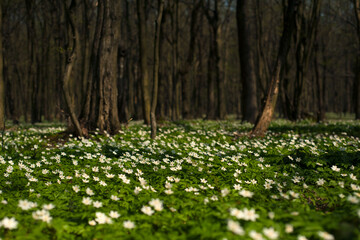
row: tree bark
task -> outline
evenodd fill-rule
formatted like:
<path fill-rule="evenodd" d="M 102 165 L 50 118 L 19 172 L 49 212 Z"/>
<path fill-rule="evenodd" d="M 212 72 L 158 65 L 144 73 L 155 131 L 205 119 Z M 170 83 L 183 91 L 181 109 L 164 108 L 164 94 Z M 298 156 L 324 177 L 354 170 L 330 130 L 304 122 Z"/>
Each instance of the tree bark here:
<path fill-rule="evenodd" d="M 209 55 L 208 59 L 207 80 L 207 107 L 206 118 L 209 119 L 215 119 L 216 117 L 215 95 L 215 73 L 215 69 L 214 52 L 212 44 L 214 36 L 211 34 L 210 38 Z"/>
<path fill-rule="evenodd" d="M 76 0 L 72 0 L 69 7 L 67 5 L 67 1 L 63 2 L 64 6 L 66 25 L 67 25 L 68 37 L 66 47 L 65 46 L 66 51 L 70 51 L 70 53 L 67 52 L 66 57 L 66 63 L 64 77 L 63 75 L 62 87 L 68 112 L 72 123 L 75 128 L 75 131 L 78 136 L 84 136 L 79 122 L 75 112 L 75 107 L 72 101 L 69 91 L 69 85 L 73 67 L 76 58 L 77 44 L 77 40 L 78 34 L 75 32 L 77 31 L 74 25 L 73 19 L 72 17 L 74 9 L 76 6 Z"/>
<path fill-rule="evenodd" d="M 264 136 L 269 126 L 274 113 L 275 106 L 279 91 L 280 75 L 281 70 L 286 62 L 286 58 L 288 54 L 290 47 L 291 40 L 293 33 L 295 29 L 295 20 L 298 7 L 301 0 L 288 0 L 288 5 L 285 14 L 283 22 L 284 25 L 282 35 L 280 41 L 278 54 L 277 58 L 271 77 L 271 79 L 263 108 L 254 127 L 250 133 L 251 136 L 258 137 Z"/>
<path fill-rule="evenodd" d="M 146 41 L 147 39 L 146 18 L 145 13 L 146 8 L 145 4 L 145 0 L 137 0 L 138 27 L 139 31 L 139 39 L 140 57 L 141 79 L 141 86 L 143 105 L 143 114 L 145 124 L 150 124 L 151 97 L 150 94 L 150 85 L 151 87 L 149 76 L 147 61 L 148 55 L 148 50 Z"/>
<path fill-rule="evenodd" d="M 104 19 L 102 31 L 102 36 L 100 44 L 99 61 L 99 92 L 100 98 L 97 125 L 100 131 L 106 131 L 109 133 L 116 133 L 120 128 L 120 123 L 118 115 L 118 103 L 117 72 L 117 47 L 118 45 L 114 38 L 118 36 L 115 32 L 117 28 L 115 19 L 117 14 L 116 9 L 112 4 L 113 2 L 109 0 L 104 0 Z"/>
<path fill-rule="evenodd" d="M 5 86 L 3 72 L 3 55 L 2 38 L 2 34 L 3 30 L 2 26 L 3 22 L 2 15 L 2 2 L 0 2 L 0 130 L 4 130 L 5 128 Z"/>
<path fill-rule="evenodd" d="M 83 5 L 82 11 L 83 15 L 82 21 L 83 23 L 82 29 L 83 28 L 85 40 L 82 46 L 81 52 L 82 56 L 81 71 L 82 87 L 82 92 L 81 97 L 85 100 L 84 96 L 86 96 L 89 73 L 90 61 L 91 49 L 90 45 L 91 47 L 90 35 L 91 37 L 90 28 L 90 23 L 88 15 L 89 9 L 87 8 L 89 8 L 88 4 L 86 0 L 83 0 L 82 6 Z"/>
<path fill-rule="evenodd" d="M 355 14 L 356 20 L 356 27 L 358 39 L 358 50 L 356 58 L 355 76 L 354 85 L 354 95 L 355 117 L 356 119 L 360 119 L 360 0 L 353 0 Z"/>
<path fill-rule="evenodd" d="M 99 1 L 97 7 L 97 18 L 92 51 L 90 62 L 90 69 L 87 86 L 87 91 L 84 99 L 80 119 L 80 125 L 82 132 L 86 136 L 88 132 L 97 130 L 111 134 L 115 134 L 120 128 L 120 124 L 118 114 L 118 109 L 117 66 L 117 43 L 118 39 L 114 39 L 119 36 L 116 32 L 116 27 L 117 8 L 112 5 L 113 1 L 107 0 Z"/>
<path fill-rule="evenodd" d="M 121 98 L 119 107 L 120 113 L 121 121 L 126 123 L 134 117 L 135 111 L 134 101 L 135 95 L 135 89 L 133 69 L 134 61 L 133 59 L 135 47 L 133 42 L 131 22 L 131 18 L 132 14 L 129 0 L 126 0 L 125 3 L 124 18 L 121 20 L 124 21 L 125 29 L 125 33 L 126 37 L 123 49 L 123 54 L 120 58 L 123 62 L 123 70 L 124 74 L 121 78 L 122 82 L 120 86 L 122 86 L 122 91 L 120 94 L 120 98 Z"/>
<path fill-rule="evenodd" d="M 178 42 L 179 36 L 179 0 L 174 0 L 171 8 L 171 23 L 172 31 L 171 29 L 172 41 L 171 45 L 172 55 L 172 74 L 171 78 L 172 92 L 172 120 L 178 120 L 181 116 L 181 83 L 179 73 L 180 73 L 179 68 L 179 46 Z"/>
<path fill-rule="evenodd" d="M 317 122 L 321 122 L 324 121 L 325 117 L 324 98 L 323 93 L 323 89 L 324 85 L 322 81 L 322 78 L 320 77 L 318 59 L 318 44 L 315 44 L 314 57 L 314 69 L 315 73 L 316 91 L 316 95 L 318 104 L 317 105 L 317 109 L 316 116 Z"/>
<path fill-rule="evenodd" d="M 253 50 L 251 44 L 251 34 L 253 31 L 250 20 L 249 12 L 251 8 L 251 0 L 237 0 L 237 20 L 238 30 L 239 52 L 241 73 L 242 93 L 242 121 L 246 121 L 251 123 L 255 123 L 257 114 L 257 100 L 256 79 Z"/>
<path fill-rule="evenodd" d="M 37 64 L 39 61 L 37 55 L 36 49 L 37 37 L 37 32 L 35 28 L 34 12 L 34 8 L 35 2 L 32 0 L 28 0 L 30 1 L 26 1 L 26 11 L 27 17 L 26 22 L 27 26 L 28 46 L 28 51 L 30 62 L 28 65 L 28 74 L 27 72 L 28 83 L 31 88 L 27 90 L 31 93 L 29 95 L 30 111 L 31 123 L 35 123 L 41 121 L 38 116 L 39 106 L 38 107 L 39 102 L 37 98 L 38 96 L 39 83 L 38 68 Z"/>
<path fill-rule="evenodd" d="M 191 83 L 191 79 L 188 75 L 190 69 L 195 57 L 196 38 L 198 34 L 198 16 L 199 10 L 201 6 L 201 1 L 195 1 L 194 6 L 191 13 L 190 30 L 189 49 L 188 48 L 187 58 L 183 65 L 182 69 L 180 70 L 180 74 L 182 85 L 182 114 L 184 119 L 188 119 L 192 117 L 191 106 L 191 96 L 192 90 Z"/>
<path fill-rule="evenodd" d="M 262 2 L 260 0 L 256 0 L 254 4 L 255 4 L 255 9 L 256 27 L 255 25 L 256 31 L 256 51 L 257 57 L 255 58 L 257 62 L 258 68 L 254 71 L 258 73 L 257 74 L 258 82 L 257 80 L 258 85 L 256 86 L 260 91 L 261 98 L 266 95 L 267 83 L 270 74 L 269 65 L 267 58 L 265 54 L 265 50 L 262 41 L 264 40 L 263 27 L 263 18 L 264 18 L 260 2 Z M 256 102 L 259 103 L 259 101 Z"/>
<path fill-rule="evenodd" d="M 294 108 L 291 116 L 291 120 L 299 120 L 301 117 L 301 111 L 302 113 L 301 104 L 302 98 L 305 81 L 311 55 L 313 51 L 313 46 L 315 39 L 317 27 L 320 19 L 321 0 L 315 0 L 311 2 L 311 12 L 309 18 L 305 11 L 306 11 L 306 0 L 301 5 L 300 3 L 298 17 L 296 23 L 297 30 L 296 33 L 296 74 L 294 92 L 293 104 Z"/>
<path fill-rule="evenodd" d="M 87 129 L 92 129 L 96 128 L 96 121 L 94 121 L 95 117 L 96 108 L 96 103 L 98 100 L 98 94 L 94 94 L 94 93 L 98 87 L 96 79 L 97 79 L 99 75 L 98 68 L 99 61 L 98 57 L 100 45 L 102 31 L 103 19 L 104 17 L 103 4 L 99 4 L 97 7 L 97 14 L 95 30 L 94 34 L 94 38 L 92 42 L 90 61 L 89 65 L 89 69 L 86 92 L 85 96 L 84 96 L 82 108 L 81 107 L 80 121 L 82 125 L 86 126 Z"/>
<path fill-rule="evenodd" d="M 210 35 L 209 49 L 208 70 L 208 92 L 207 115 L 207 119 L 223 119 L 225 116 L 225 111 L 226 107 L 224 101 L 224 88 L 223 79 L 220 78 L 220 65 L 219 42 L 219 17 L 218 0 L 214 0 L 214 9 L 210 9 L 210 3 L 208 2 L 204 9 L 205 14 L 209 23 Z M 215 86 L 217 89 L 218 96 L 216 101 L 216 96 Z"/>
<path fill-rule="evenodd" d="M 150 114 L 151 118 L 151 138 L 155 140 L 156 134 L 156 110 L 158 94 L 159 71 L 160 51 L 160 37 L 162 18 L 164 6 L 164 0 L 159 0 L 158 14 L 155 23 L 155 27 L 154 48 L 154 56 L 153 77 L 153 88 L 152 95 L 151 110 Z"/>

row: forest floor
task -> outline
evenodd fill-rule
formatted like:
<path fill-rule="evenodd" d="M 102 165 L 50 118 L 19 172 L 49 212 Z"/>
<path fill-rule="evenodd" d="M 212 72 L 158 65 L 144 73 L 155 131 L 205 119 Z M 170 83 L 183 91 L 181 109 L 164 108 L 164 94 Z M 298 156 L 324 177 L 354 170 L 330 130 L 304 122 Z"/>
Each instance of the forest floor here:
<path fill-rule="evenodd" d="M 327 123 L 317 124 L 307 121 L 292 123 L 282 120 L 273 121 L 266 137 L 250 139 L 243 134 L 251 129 L 251 124 L 242 124 L 238 121 L 181 121 L 173 123 L 164 122 L 160 125 L 156 140 L 150 140 L 150 128 L 134 122 L 114 136 L 106 136 L 96 133 L 88 139 L 79 139 L 71 136 L 60 142 L 62 126 L 40 125 L 34 127 L 21 125 L 1 134 L 0 166 L 0 238 L 7 239 L 208 239 L 360 239 L 360 121 L 331 121 Z"/>

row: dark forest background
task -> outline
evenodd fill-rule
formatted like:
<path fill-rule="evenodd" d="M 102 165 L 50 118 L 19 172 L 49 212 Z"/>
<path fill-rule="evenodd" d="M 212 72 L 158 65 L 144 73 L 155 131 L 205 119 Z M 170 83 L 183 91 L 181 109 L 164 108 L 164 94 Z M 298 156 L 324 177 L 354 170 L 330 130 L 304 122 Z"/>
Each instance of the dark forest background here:
<path fill-rule="evenodd" d="M 323 121 L 327 112 L 344 113 L 355 113 L 356 119 L 360 118 L 359 88 L 360 76 L 360 0 L 354 0 L 205 0 L 98 0 L 1 0 L 1 33 L 2 53 L 0 65 L 3 69 L 0 87 L 4 109 L 6 119 L 35 123 L 43 121 L 67 120 L 79 135 L 86 135 L 88 131 L 98 128 L 110 132 L 116 132 L 122 123 L 126 123 L 133 119 L 142 119 L 150 125 L 152 111 L 158 120 L 173 120 L 199 118 L 210 119 L 225 119 L 231 115 L 248 122 L 254 123 L 264 104 L 280 49 L 284 48 L 281 41 L 286 24 L 294 20 L 288 27 L 289 49 L 279 73 L 279 89 L 275 111 L 277 115 L 294 121 L 307 118 Z M 293 18 L 286 17 L 292 4 L 296 4 Z"/>

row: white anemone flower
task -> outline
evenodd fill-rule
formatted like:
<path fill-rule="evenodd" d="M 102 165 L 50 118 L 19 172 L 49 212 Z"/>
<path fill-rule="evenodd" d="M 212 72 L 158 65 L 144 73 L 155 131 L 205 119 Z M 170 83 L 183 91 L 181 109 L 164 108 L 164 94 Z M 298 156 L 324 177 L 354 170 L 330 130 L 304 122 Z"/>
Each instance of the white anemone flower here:
<path fill-rule="evenodd" d="M 150 216 L 154 214 L 154 210 L 152 210 L 152 208 L 148 206 L 143 206 L 141 209 L 141 211 L 145 214 Z"/>
<path fill-rule="evenodd" d="M 1 221 L 1 225 L 5 228 L 10 230 L 18 228 L 17 227 L 18 223 L 14 217 L 10 218 L 6 217 Z"/>
<path fill-rule="evenodd" d="M 132 229 L 135 228 L 135 223 L 129 220 L 128 221 L 124 221 L 123 223 L 123 227 L 128 229 Z"/>

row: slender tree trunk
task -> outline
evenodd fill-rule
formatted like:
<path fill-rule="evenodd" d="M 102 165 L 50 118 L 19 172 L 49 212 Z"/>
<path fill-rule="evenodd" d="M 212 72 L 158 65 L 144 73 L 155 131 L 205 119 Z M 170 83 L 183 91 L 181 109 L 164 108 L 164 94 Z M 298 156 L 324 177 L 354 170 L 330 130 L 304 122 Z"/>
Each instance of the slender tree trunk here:
<path fill-rule="evenodd" d="M 127 84 L 126 103 L 127 112 L 126 116 L 124 116 L 126 121 L 130 121 L 128 120 L 133 117 L 135 112 L 134 101 L 135 96 L 134 77 L 133 70 L 132 70 L 134 63 L 133 58 L 132 27 L 131 29 L 130 14 L 131 14 L 129 6 L 129 0 L 125 0 L 125 10 L 126 32 L 127 38 L 126 45 L 125 66 L 125 80 L 128 80 Z"/>
<path fill-rule="evenodd" d="M 216 117 L 215 96 L 215 71 L 214 51 L 212 42 L 214 41 L 213 39 L 214 37 L 212 33 L 210 37 L 209 55 L 208 59 L 207 80 L 207 115 L 207 119 L 215 119 Z"/>
<path fill-rule="evenodd" d="M 143 112 L 145 124 L 150 124 L 150 110 L 151 106 L 150 86 L 151 86 L 150 82 L 147 62 L 148 56 L 148 49 L 146 41 L 147 39 L 147 35 L 145 10 L 145 0 L 137 0 L 138 27 L 139 31 L 139 37 L 140 57 L 141 79 L 141 85 L 143 105 Z"/>
<path fill-rule="evenodd" d="M 172 25 L 172 29 L 171 33 L 172 37 L 172 45 L 171 43 L 172 51 L 172 90 L 173 88 L 172 97 L 173 97 L 172 102 L 172 120 L 178 120 L 181 116 L 180 102 L 181 100 L 181 83 L 179 73 L 180 73 L 179 68 L 179 46 L 178 42 L 179 36 L 179 0 L 173 0 L 171 20 Z"/>
<path fill-rule="evenodd" d="M 354 85 L 354 97 L 355 105 L 354 103 L 355 109 L 355 119 L 360 119 L 360 56 L 358 56 L 356 60 L 356 69 Z"/>
<path fill-rule="evenodd" d="M 226 108 L 225 87 L 225 79 L 221 76 L 220 71 L 221 67 L 220 66 L 220 51 L 221 47 L 223 47 L 220 36 L 222 35 L 222 30 L 220 26 L 218 25 L 216 32 L 215 55 L 216 54 L 215 62 L 216 74 L 215 73 L 216 78 L 216 82 L 218 91 L 217 106 L 217 117 L 220 119 L 225 119 L 226 115 Z"/>
<path fill-rule="evenodd" d="M 241 72 L 242 94 L 242 121 L 246 121 L 251 123 L 255 123 L 256 118 L 257 114 L 257 100 L 256 79 L 253 52 L 250 42 L 251 42 L 251 34 L 253 31 L 250 20 L 249 12 L 251 8 L 251 0 L 237 0 L 237 20 L 238 30 L 239 52 Z"/>
<path fill-rule="evenodd" d="M 293 33 L 295 29 L 295 20 L 298 7 L 300 0 L 288 0 L 288 3 L 284 18 L 284 25 L 281 40 L 280 38 L 279 50 L 276 62 L 272 73 L 271 80 L 267 93 L 265 103 L 256 123 L 250 134 L 256 137 L 260 136 L 264 136 L 270 124 L 274 111 L 279 91 L 280 75 L 281 70 L 284 66 L 290 47 L 291 40 Z"/>
<path fill-rule="evenodd" d="M 160 53 L 160 37 L 162 18 L 164 6 L 164 0 L 159 0 L 158 15 L 155 24 L 154 50 L 154 56 L 153 77 L 153 90 L 152 94 L 151 113 L 150 112 L 151 120 L 151 138 L 155 140 L 156 134 L 156 110 L 158 94 L 159 71 Z"/>
<path fill-rule="evenodd" d="M 234 111 L 229 108 L 233 107 L 233 104 L 226 104 L 228 103 L 230 98 L 227 96 L 227 92 L 229 84 L 229 76 L 228 72 L 229 60 L 229 54 L 228 43 L 226 39 L 230 38 L 229 31 L 230 27 L 228 23 L 228 20 L 226 20 L 225 23 L 226 24 L 223 28 L 223 32 L 221 47 L 222 51 L 221 58 L 221 77 L 223 86 L 222 87 L 223 90 L 219 92 L 219 96 L 224 100 L 221 101 L 220 110 L 220 115 L 224 118 L 226 118 L 227 113 L 229 110 L 232 114 Z"/>
<path fill-rule="evenodd" d="M 323 98 L 323 83 L 321 77 L 320 78 L 318 59 L 318 44 L 315 44 L 314 59 L 314 68 L 315 74 L 316 90 L 317 102 L 318 102 L 317 106 L 317 110 L 316 114 L 317 122 L 321 122 L 324 121 L 325 117 L 325 112 Z"/>
<path fill-rule="evenodd" d="M 4 130 L 5 128 L 5 86 L 3 72 L 3 55 L 2 38 L 2 34 L 3 30 L 2 26 L 3 22 L 2 15 L 2 2 L 0 2 L 0 130 Z"/>
<path fill-rule="evenodd" d="M 355 15 L 356 19 L 356 23 L 358 40 L 358 50 L 356 60 L 355 74 L 354 87 L 354 97 L 355 105 L 354 103 L 355 109 L 355 117 L 356 119 L 360 119 L 360 0 L 353 0 Z"/>
<path fill-rule="evenodd" d="M 168 106 L 170 97 L 167 93 L 169 92 L 168 77 L 168 67 L 166 63 L 167 63 L 167 55 L 169 51 L 164 51 L 163 48 L 166 38 L 164 37 L 164 33 L 166 33 L 166 26 L 165 28 L 166 20 L 166 10 L 164 5 L 164 7 L 163 14 L 160 31 L 159 48 L 160 53 L 158 54 L 161 56 L 159 64 L 159 80 L 158 100 L 158 104 L 156 112 L 158 117 L 161 119 L 165 119 L 170 117 L 167 112 L 168 110 Z"/>
<path fill-rule="evenodd" d="M 197 75 L 196 73 L 196 78 L 198 94 L 197 93 L 198 110 L 196 113 L 196 117 L 200 118 L 204 117 L 203 116 L 206 112 L 206 102 L 204 101 L 203 94 L 204 91 L 200 91 L 203 89 L 203 86 L 206 86 L 205 81 L 205 77 L 203 59 L 202 57 L 203 53 L 203 47 L 202 43 L 200 39 L 202 38 L 202 25 L 198 26 L 201 30 L 199 31 L 201 35 L 200 36 L 197 41 L 198 56 L 197 60 L 198 58 L 199 63 L 197 64 L 198 66 Z M 201 19 L 202 20 L 203 16 Z"/>
<path fill-rule="evenodd" d="M 328 59 L 326 55 L 326 48 L 325 43 L 323 43 L 321 48 L 322 58 L 322 96 L 323 107 L 324 117 L 327 110 L 328 102 L 326 97 L 327 91 L 327 73 L 328 69 L 327 65 Z"/>

